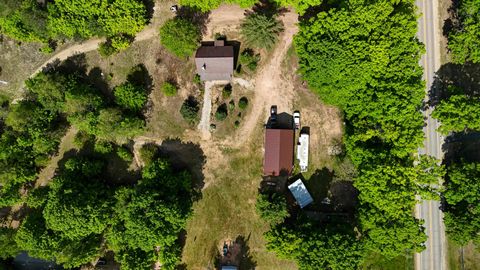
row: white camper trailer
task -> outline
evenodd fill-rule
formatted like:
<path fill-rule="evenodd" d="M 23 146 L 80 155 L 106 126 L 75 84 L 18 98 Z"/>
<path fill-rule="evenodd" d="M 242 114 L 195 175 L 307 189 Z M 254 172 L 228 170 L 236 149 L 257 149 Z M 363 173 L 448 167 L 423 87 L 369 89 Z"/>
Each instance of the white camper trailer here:
<path fill-rule="evenodd" d="M 297 158 L 299 161 L 300 171 L 305 173 L 308 169 L 309 148 L 309 134 L 303 133 L 304 134 L 300 134 L 300 135 L 297 147 Z"/>

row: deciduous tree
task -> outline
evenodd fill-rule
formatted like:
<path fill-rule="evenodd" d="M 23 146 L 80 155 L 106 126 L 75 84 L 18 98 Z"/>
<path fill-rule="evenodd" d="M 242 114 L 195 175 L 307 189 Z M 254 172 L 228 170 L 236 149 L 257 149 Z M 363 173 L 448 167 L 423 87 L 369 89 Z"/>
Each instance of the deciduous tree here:
<path fill-rule="evenodd" d="M 476 0 L 463 0 L 459 1 L 460 5 L 458 11 L 458 17 L 459 21 L 457 25 L 448 36 L 448 48 L 451 50 L 454 62 L 459 63 L 471 62 L 476 63 L 480 63 L 480 1 Z"/>
<path fill-rule="evenodd" d="M 180 58 L 184 58 L 192 55 L 197 48 L 199 44 L 201 36 L 200 29 L 195 25 L 191 22 L 181 18 L 177 17 L 166 22 L 160 29 L 160 34 L 161 44 L 169 51 Z"/>

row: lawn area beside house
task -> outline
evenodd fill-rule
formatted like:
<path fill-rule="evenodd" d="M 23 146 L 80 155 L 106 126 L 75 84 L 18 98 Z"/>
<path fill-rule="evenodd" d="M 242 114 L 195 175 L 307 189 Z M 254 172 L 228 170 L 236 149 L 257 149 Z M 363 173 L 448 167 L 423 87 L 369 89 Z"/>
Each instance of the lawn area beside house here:
<path fill-rule="evenodd" d="M 226 167 L 220 166 L 212 172 L 214 179 L 210 179 L 210 184 L 203 189 L 202 199 L 194 204 L 194 213 L 187 227 L 187 236 L 183 254 L 183 262 L 187 264 L 190 269 L 214 269 L 216 256 L 220 254 L 224 240 L 235 240 L 238 236 L 243 236 L 249 249 L 247 256 L 251 256 L 250 264 L 257 269 L 296 269 L 295 263 L 278 259 L 273 253 L 266 251 L 263 234 L 269 227 L 255 212 L 256 197 L 261 179 L 263 136 L 262 128 L 258 127 L 254 133 L 255 138 L 250 145 L 240 149 L 223 148 L 222 152 L 225 162 L 230 165 Z"/>

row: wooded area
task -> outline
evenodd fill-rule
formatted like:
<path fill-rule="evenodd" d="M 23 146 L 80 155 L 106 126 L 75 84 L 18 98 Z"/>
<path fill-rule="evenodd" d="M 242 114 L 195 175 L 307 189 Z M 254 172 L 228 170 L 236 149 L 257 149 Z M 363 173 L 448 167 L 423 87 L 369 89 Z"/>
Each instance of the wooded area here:
<path fill-rule="evenodd" d="M 117 0 L 108 2 L 99 0 L 58 0 L 41 5 L 35 0 L 7 0 L 0 3 L 0 33 L 19 41 L 30 42 L 39 42 L 45 44 L 44 51 L 48 53 L 54 50 L 57 42 L 65 38 L 86 39 L 96 36 L 107 37 L 108 41 L 104 45 L 103 52 L 110 50 L 110 54 L 125 48 L 125 40 L 129 45 L 133 38 L 149 21 L 150 12 L 144 2 L 137 0 Z"/>
<path fill-rule="evenodd" d="M 376 256 L 390 260 L 423 250 L 427 238 L 421 221 L 411 214 L 418 198 L 445 199 L 445 225 L 450 238 L 462 246 L 471 241 L 480 246 L 480 177 L 479 160 L 462 157 L 439 164 L 439 160 L 415 154 L 422 144 L 424 120 L 421 111 L 433 104 L 424 104 L 425 88 L 419 63 L 424 48 L 417 38 L 417 9 L 413 0 L 356 0 L 334 1 L 302 0 L 274 0 L 275 14 L 248 11 L 238 30 L 247 45 L 260 50 L 274 48 L 284 27 L 278 18 L 281 7 L 293 6 L 300 15 L 299 32 L 294 38 L 294 49 L 298 56 L 301 76 L 322 101 L 340 108 L 344 115 L 346 156 L 355 166 L 353 185 L 359 192 L 359 202 L 354 212 L 345 219 L 318 221 L 302 213 L 292 213 L 284 196 L 274 193 L 259 193 L 256 204 L 257 213 L 271 228 L 265 233 L 266 247 L 282 258 L 296 261 L 300 269 L 359 269 L 369 257 Z M 18 228 L 0 228 L 0 258 L 8 258 L 26 250 L 30 256 L 56 262 L 69 269 L 93 262 L 111 250 L 123 269 L 150 269 L 158 260 L 164 269 L 173 269 L 180 262 L 182 247 L 179 239 L 192 212 L 192 204 L 198 195 L 189 172 L 174 170 L 169 162 L 159 155 L 157 145 L 147 143 L 138 151 L 143 164 L 133 182 L 121 182 L 107 168 L 113 158 L 129 165 L 134 158 L 131 140 L 145 131 L 146 123 L 145 114 L 152 86 L 139 79 L 145 71 L 141 64 L 132 70 L 126 80 L 111 89 L 102 89 L 85 72 L 58 65 L 25 81 L 26 93 L 14 102 L 0 100 L 0 207 L 22 206 L 25 216 Z M 65 39 L 82 40 L 98 36 L 108 38 L 99 48 L 101 55 L 108 56 L 126 48 L 149 21 L 151 14 L 147 1 L 133 0 L 56 0 L 40 6 L 35 0 L 7 0 L 0 3 L 0 33 L 21 42 L 39 42 L 45 44 L 44 52 L 51 52 L 57 42 Z M 474 135 L 480 131 L 480 90 L 449 85 L 431 114 L 441 122 L 440 131 L 445 135 Z M 464 0 L 459 3 L 458 20 L 453 23 L 448 39 L 453 61 L 459 65 L 480 62 L 479 33 L 480 0 Z M 200 44 L 202 26 L 178 15 L 162 25 L 158 42 L 179 59 L 188 59 Z M 62 137 L 71 128 L 76 130 L 75 143 L 78 149 L 62 160 L 56 173 L 47 186 L 37 186 L 36 181 L 39 173 L 57 152 Z M 193 7 L 197 11 L 207 12 L 224 3 L 234 3 L 246 8 L 256 5 L 257 0 L 180 0 L 180 4 Z M 199 103 L 190 95 L 178 110 L 190 125 L 198 123 Z M 238 58 L 252 73 L 260 61 L 260 56 L 247 48 Z M 161 88 L 165 96 L 175 96 L 179 90 L 175 84 L 166 81 Z M 227 103 L 215 116 L 220 121 L 228 117 Z M 240 108 L 245 109 L 249 101 L 244 97 L 238 101 Z M 436 187 L 439 178 L 445 178 L 444 187 Z"/>

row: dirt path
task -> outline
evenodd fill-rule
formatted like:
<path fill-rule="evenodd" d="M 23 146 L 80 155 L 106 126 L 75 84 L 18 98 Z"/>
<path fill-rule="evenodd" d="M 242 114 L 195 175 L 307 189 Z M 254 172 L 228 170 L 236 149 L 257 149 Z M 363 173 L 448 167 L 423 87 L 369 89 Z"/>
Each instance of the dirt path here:
<path fill-rule="evenodd" d="M 101 43 L 105 41 L 105 38 L 98 38 L 92 39 L 86 41 L 79 44 L 74 45 L 63 50 L 57 53 L 46 61 L 31 74 L 30 77 L 31 78 L 43 70 L 47 65 L 56 61 L 63 61 L 72 56 L 78 54 L 89 52 L 97 49 Z M 158 31 L 156 27 L 152 26 L 147 26 L 143 31 L 139 32 L 135 38 L 134 42 L 136 42 L 150 39 L 158 35 Z"/>
<path fill-rule="evenodd" d="M 222 5 L 217 9 L 213 10 L 210 14 L 206 32 L 205 31 L 204 38 L 207 39 L 213 39 L 215 33 L 220 33 L 225 32 L 229 29 L 233 29 L 238 27 L 239 23 L 244 17 L 245 9 L 241 8 L 237 5 Z"/>
<path fill-rule="evenodd" d="M 254 90 L 255 95 L 252 102 L 252 110 L 245 120 L 243 125 L 240 127 L 235 143 L 238 146 L 243 144 L 249 140 L 251 134 L 260 121 L 266 120 L 267 115 L 266 113 L 271 105 L 277 105 L 279 112 L 291 112 L 293 108 L 294 88 L 293 82 L 282 77 L 282 63 L 285 58 L 286 54 L 292 43 L 293 37 L 298 30 L 297 24 L 298 20 L 298 15 L 291 11 L 283 15 L 282 20 L 284 24 L 285 30 L 281 36 L 279 41 L 270 58 L 267 63 L 264 63 L 263 67 L 257 74 L 254 81 L 256 82 Z"/>
<path fill-rule="evenodd" d="M 53 177 L 58 166 L 58 162 L 62 159 L 67 151 L 71 150 L 76 133 L 77 135 L 77 130 L 72 126 L 66 133 L 64 137 L 61 140 L 58 150 L 58 154 L 51 158 L 47 166 L 41 170 L 38 176 L 37 180 L 35 184 L 36 187 L 41 186 L 46 186 Z"/>

